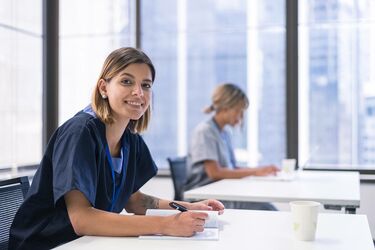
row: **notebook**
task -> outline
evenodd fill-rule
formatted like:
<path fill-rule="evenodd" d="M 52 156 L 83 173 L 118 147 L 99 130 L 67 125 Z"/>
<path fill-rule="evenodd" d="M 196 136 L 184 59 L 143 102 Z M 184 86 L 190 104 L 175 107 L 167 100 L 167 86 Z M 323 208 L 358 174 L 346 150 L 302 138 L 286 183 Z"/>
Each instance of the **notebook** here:
<path fill-rule="evenodd" d="M 254 180 L 278 181 L 291 181 L 295 180 L 298 176 L 298 172 L 302 171 L 306 166 L 308 162 L 311 158 L 317 151 L 319 148 L 319 146 L 315 146 L 313 150 L 309 153 L 307 158 L 304 163 L 304 164 L 299 166 L 298 170 L 295 169 L 296 164 L 296 160 L 294 159 L 283 159 L 282 162 L 282 169 L 276 175 L 272 176 L 255 176 L 245 177 Z"/>
<path fill-rule="evenodd" d="M 296 163 L 296 159 L 284 159 L 283 158 L 282 163 L 281 171 L 277 172 L 276 175 L 262 176 L 252 176 L 252 179 L 257 180 L 261 180 L 280 181 L 291 181 L 295 179 L 296 177 L 296 173 L 295 169 Z"/>
<path fill-rule="evenodd" d="M 249 179 L 253 180 L 272 181 L 292 181 L 296 179 L 297 175 L 296 171 L 289 171 L 287 172 L 282 170 L 278 172 L 277 173 L 276 175 L 262 176 L 252 176 L 246 177 Z"/>
<path fill-rule="evenodd" d="M 204 212 L 208 214 L 208 218 L 205 222 L 204 231 L 195 233 L 193 236 L 189 237 L 167 236 L 168 235 L 147 235 L 139 236 L 139 239 L 146 240 L 219 240 L 219 234 L 218 211 L 204 211 L 200 210 L 199 212 Z M 148 209 L 146 212 L 146 216 L 167 216 L 175 214 L 180 213 L 180 211 L 174 210 L 152 209 Z"/>

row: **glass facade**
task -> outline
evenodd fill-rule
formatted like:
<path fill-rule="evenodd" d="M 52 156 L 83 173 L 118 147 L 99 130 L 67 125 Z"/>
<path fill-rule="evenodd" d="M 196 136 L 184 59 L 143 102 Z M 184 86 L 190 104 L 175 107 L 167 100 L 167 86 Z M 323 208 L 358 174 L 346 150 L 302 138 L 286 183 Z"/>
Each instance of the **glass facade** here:
<path fill-rule="evenodd" d="M 0 16 L 0 74 L 1 78 L 0 85 L 1 92 L 0 105 L 0 122 L 1 126 L 0 133 L 0 168 L 33 163 L 40 161 L 42 148 L 42 32 L 42 0 L 22 0 L 18 1 L 8 0 L 1 1 Z"/>
<path fill-rule="evenodd" d="M 92 91 L 95 85 L 105 59 L 110 52 L 119 47 L 130 46 L 134 46 L 134 9 L 135 7 L 133 1 L 125 0 L 112 0 L 108 1 L 94 0 L 84 0 L 80 1 L 68 0 L 59 1 L 60 5 L 60 48 L 59 59 L 59 124 L 63 123 L 90 103 Z"/>
<path fill-rule="evenodd" d="M 210 117 L 202 113 L 203 108 L 210 105 L 212 91 L 219 83 L 230 82 L 235 83 L 247 92 L 250 99 L 250 107 L 247 113 L 244 126 L 233 130 L 235 144 L 240 161 L 246 164 L 280 163 L 285 154 L 285 78 L 285 5 L 284 1 L 265 1 L 260 4 L 253 1 L 238 0 L 234 1 L 177 1 L 159 0 L 155 2 L 142 1 L 142 36 L 141 41 L 142 47 L 152 58 L 156 65 L 157 73 L 154 91 L 154 101 L 153 118 L 150 131 L 144 135 L 156 160 L 161 166 L 165 165 L 166 157 L 186 154 L 191 132 L 199 122 Z"/>
<path fill-rule="evenodd" d="M 375 3 L 371 1 L 351 1 L 333 0 L 327 1 L 317 0 L 301 1 L 299 13 L 299 35 L 300 41 L 299 56 L 300 84 L 299 102 L 300 114 L 299 118 L 300 128 L 300 162 L 306 162 L 308 167 L 351 168 L 373 168 L 375 153 L 373 149 L 375 130 L 373 126 L 373 117 L 371 112 L 375 95 L 375 82 L 374 73 L 375 47 L 374 43 L 375 33 Z"/>
<path fill-rule="evenodd" d="M 177 154 L 177 143 L 178 129 L 177 117 L 179 108 L 177 92 L 180 79 L 177 74 L 178 65 L 177 64 L 177 41 L 178 37 L 176 36 L 178 27 L 177 20 L 177 1 L 171 0 L 157 0 L 153 1 L 141 1 L 141 44 L 142 48 L 151 59 L 156 69 L 156 77 L 153 89 L 152 116 L 150 125 L 144 136 L 152 154 L 158 166 L 167 166 L 165 161 L 167 156 L 172 156 Z"/>
<path fill-rule="evenodd" d="M 196 125 L 211 116 L 203 114 L 202 109 L 210 104 L 211 94 L 216 85 L 225 82 L 231 82 L 240 85 L 247 93 L 251 102 L 243 126 L 232 130 L 238 159 L 244 164 L 257 165 L 272 163 L 279 165 L 286 151 L 285 75 L 286 71 L 285 42 L 286 29 L 285 18 L 285 0 L 270 1 L 220 0 L 156 0 L 152 1 L 141 1 L 140 12 L 141 47 L 152 59 L 156 67 L 156 81 L 153 89 L 152 116 L 150 129 L 143 135 L 159 167 L 167 167 L 166 157 L 186 154 L 191 133 Z M 375 169 L 375 70 L 375 2 L 371 0 L 299 0 L 299 158 L 300 164 L 309 167 Z M 42 0 L 15 1 L 5 0 L 0 11 L 0 72 L 3 79 L 0 83 L 3 95 L 0 101 L 1 116 L 0 145 L 0 167 L 39 163 L 42 151 Z M 105 58 L 113 49 L 123 46 L 135 46 L 135 0 L 84 0 L 80 1 L 62 0 L 60 4 L 59 123 L 63 123 L 90 102 L 90 97 Z"/>

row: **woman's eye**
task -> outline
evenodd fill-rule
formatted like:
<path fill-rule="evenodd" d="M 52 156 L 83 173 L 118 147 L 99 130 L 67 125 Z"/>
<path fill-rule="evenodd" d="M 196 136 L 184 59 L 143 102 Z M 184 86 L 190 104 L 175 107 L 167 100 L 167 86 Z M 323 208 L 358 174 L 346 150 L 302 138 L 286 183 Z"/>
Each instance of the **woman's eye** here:
<path fill-rule="evenodd" d="M 132 83 L 132 81 L 128 79 L 125 79 L 120 82 L 123 83 L 125 85 L 131 85 Z"/>
<path fill-rule="evenodd" d="M 153 86 L 149 83 L 144 83 L 143 82 L 142 87 L 146 89 L 149 89 Z"/>

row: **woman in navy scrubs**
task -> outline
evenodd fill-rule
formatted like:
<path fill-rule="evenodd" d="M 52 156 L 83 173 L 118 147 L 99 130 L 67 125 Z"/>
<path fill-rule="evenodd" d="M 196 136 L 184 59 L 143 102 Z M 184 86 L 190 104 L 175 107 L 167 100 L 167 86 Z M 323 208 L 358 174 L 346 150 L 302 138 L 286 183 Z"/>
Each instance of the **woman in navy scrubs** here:
<path fill-rule="evenodd" d="M 135 236 L 147 234 L 161 234 L 179 236 L 190 236 L 197 232 L 203 231 L 203 227 L 207 214 L 203 212 L 186 212 L 168 217 L 144 216 L 147 209 L 154 208 L 169 209 L 169 201 L 143 194 L 138 190 L 157 173 L 157 168 L 145 143 L 139 133 L 145 130 L 150 120 L 150 104 L 155 73 L 154 67 L 150 59 L 142 51 L 132 48 L 121 48 L 114 51 L 107 57 L 93 93 L 91 104 L 57 129 L 50 140 L 38 170 L 35 175 L 27 197 L 14 218 L 10 233 L 9 249 L 48 249 L 73 240 L 83 235 L 118 236 Z M 193 203 L 179 202 L 189 209 L 204 210 L 217 210 L 223 212 L 224 206 L 216 199 Z M 124 208 L 135 216 L 119 214 Z"/>

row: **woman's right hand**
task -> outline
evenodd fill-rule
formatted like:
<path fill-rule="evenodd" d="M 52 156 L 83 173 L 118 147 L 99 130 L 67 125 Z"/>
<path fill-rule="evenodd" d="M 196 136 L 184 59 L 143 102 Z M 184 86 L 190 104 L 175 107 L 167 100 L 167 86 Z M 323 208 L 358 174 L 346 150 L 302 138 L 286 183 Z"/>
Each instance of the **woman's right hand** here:
<path fill-rule="evenodd" d="M 275 175 L 276 175 L 277 172 L 281 170 L 280 169 L 273 165 L 267 165 L 269 166 L 265 166 L 257 168 L 256 171 L 255 175 L 258 176 Z"/>
<path fill-rule="evenodd" d="M 189 237 L 193 235 L 197 232 L 202 232 L 204 229 L 205 220 L 208 218 L 208 214 L 204 212 L 200 212 L 186 211 L 188 212 L 183 212 L 173 215 L 165 217 L 163 229 L 163 234 L 173 236 L 182 236 Z"/>

